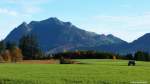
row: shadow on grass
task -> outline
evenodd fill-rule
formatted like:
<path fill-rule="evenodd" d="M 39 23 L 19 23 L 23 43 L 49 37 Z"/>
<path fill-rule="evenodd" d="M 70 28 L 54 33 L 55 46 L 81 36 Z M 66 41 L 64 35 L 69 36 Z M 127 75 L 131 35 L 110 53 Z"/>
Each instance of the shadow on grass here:
<path fill-rule="evenodd" d="M 147 65 L 141 65 L 139 64 L 138 66 L 138 64 L 134 66 L 130 65 L 132 66 L 124 65 L 126 64 L 122 65 L 124 64 L 120 65 L 115 65 L 118 66 L 123 66 L 134 67 L 142 67 L 140 66 L 145 67 L 150 67 Z"/>
<path fill-rule="evenodd" d="M 6 79 L 0 79 L 0 84 L 46 84 L 41 82 L 42 81 L 34 80 L 19 80 L 4 78 Z"/>
<path fill-rule="evenodd" d="M 64 84 L 129 84 L 129 82 L 115 81 L 111 82 L 113 81 L 101 80 L 96 80 L 98 81 L 92 80 L 72 80 L 64 79 L 62 80 L 66 83 Z"/>

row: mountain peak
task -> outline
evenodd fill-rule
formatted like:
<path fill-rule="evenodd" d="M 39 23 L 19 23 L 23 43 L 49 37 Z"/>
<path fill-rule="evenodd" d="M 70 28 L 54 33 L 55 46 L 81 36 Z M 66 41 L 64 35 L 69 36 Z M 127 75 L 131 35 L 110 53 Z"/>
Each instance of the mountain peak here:
<path fill-rule="evenodd" d="M 43 21 L 48 21 L 55 22 L 59 22 L 61 21 L 57 18 L 55 17 L 51 17 Z"/>
<path fill-rule="evenodd" d="M 59 19 L 55 17 L 51 17 L 46 20 L 48 20 L 59 21 Z"/>
<path fill-rule="evenodd" d="M 21 22 L 23 23 L 19 26 L 23 25 L 27 25 L 27 23 L 25 22 Z"/>
<path fill-rule="evenodd" d="M 31 25 L 33 25 L 37 23 L 39 21 L 32 21 L 28 24 Z"/>
<path fill-rule="evenodd" d="M 110 34 L 106 35 L 109 37 L 114 37 L 114 35 Z"/>
<path fill-rule="evenodd" d="M 42 23 L 47 23 L 58 24 L 62 24 L 60 25 L 64 24 L 64 22 L 55 17 L 51 17 L 45 20 L 39 21 Z"/>
<path fill-rule="evenodd" d="M 17 27 L 20 28 L 27 28 L 28 26 L 29 25 L 25 22 L 22 23 L 22 24 Z"/>

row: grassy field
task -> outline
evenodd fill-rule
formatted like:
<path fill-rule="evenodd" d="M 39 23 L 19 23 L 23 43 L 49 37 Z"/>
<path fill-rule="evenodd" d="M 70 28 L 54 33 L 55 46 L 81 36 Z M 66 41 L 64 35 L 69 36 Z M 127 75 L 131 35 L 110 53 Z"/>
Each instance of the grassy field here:
<path fill-rule="evenodd" d="M 127 61 L 117 60 L 119 61 L 105 60 L 100 60 L 92 59 L 90 60 L 77 60 L 86 64 L 61 64 L 63 65 L 57 64 L 0 64 L 0 84 L 131 84 L 140 83 L 149 84 L 150 82 L 150 63 L 148 62 L 137 62 L 137 65 L 135 66 L 127 66 Z"/>

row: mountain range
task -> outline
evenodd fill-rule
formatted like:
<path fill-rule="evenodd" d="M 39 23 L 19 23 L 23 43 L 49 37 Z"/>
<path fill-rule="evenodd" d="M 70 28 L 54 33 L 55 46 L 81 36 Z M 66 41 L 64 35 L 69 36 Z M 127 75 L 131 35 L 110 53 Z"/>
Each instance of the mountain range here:
<path fill-rule="evenodd" d="M 70 22 L 64 22 L 54 17 L 44 20 L 40 21 L 32 21 L 28 24 L 25 22 L 24 22 L 9 33 L 9 34 L 5 39 L 6 42 L 15 42 L 18 44 L 20 39 L 24 36 L 27 35 L 31 34 L 35 35 L 40 46 L 42 50 L 49 53 L 53 53 L 62 52 L 65 50 L 89 50 L 104 51 L 118 53 L 125 54 L 129 53 L 133 53 L 139 50 L 144 50 L 142 51 L 150 52 L 150 44 L 149 46 L 150 40 L 150 33 L 148 33 L 141 37 L 131 43 L 129 43 L 119 38 L 114 36 L 111 34 L 107 35 L 101 34 L 97 34 L 93 32 L 86 31 L 74 25 Z"/>

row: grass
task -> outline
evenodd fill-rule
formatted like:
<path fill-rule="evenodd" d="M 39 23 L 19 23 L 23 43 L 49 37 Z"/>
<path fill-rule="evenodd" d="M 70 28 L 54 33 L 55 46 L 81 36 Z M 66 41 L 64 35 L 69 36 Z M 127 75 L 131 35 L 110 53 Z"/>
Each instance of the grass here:
<path fill-rule="evenodd" d="M 148 62 L 137 62 L 137 65 L 135 66 L 127 66 L 127 61 L 121 60 L 116 61 L 108 60 L 104 60 L 89 59 L 85 60 L 76 60 L 86 64 L 61 64 L 63 65 L 57 64 L 0 64 L 0 84 L 130 84 L 136 82 L 146 83 L 149 84 L 150 82 L 150 63 Z"/>

